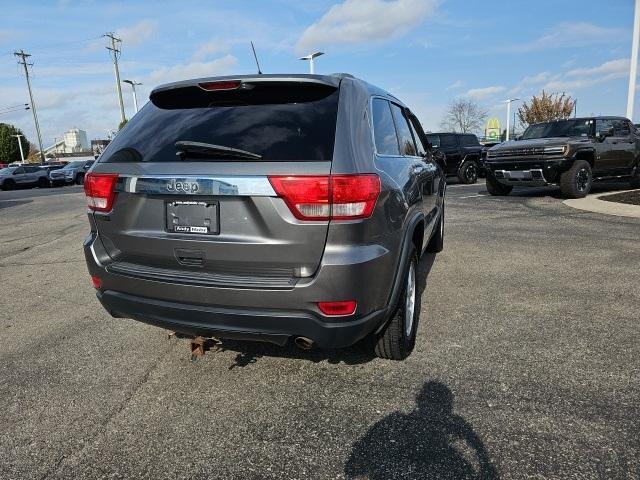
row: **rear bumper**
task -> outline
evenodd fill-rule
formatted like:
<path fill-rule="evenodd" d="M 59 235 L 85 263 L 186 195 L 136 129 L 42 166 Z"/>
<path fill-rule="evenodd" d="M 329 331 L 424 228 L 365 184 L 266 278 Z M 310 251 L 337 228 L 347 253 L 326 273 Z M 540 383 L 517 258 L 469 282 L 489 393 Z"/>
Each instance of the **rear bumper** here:
<path fill-rule="evenodd" d="M 131 318 L 145 323 L 172 330 L 188 335 L 246 340 L 266 341 L 280 345 L 285 345 L 289 339 L 300 336 L 310 338 L 322 348 L 338 348 L 352 345 L 376 328 L 386 317 L 386 311 L 376 311 L 360 319 L 337 322 L 324 322 L 307 313 L 292 311 L 264 311 L 245 309 L 235 309 L 200 306 L 139 297 L 108 290 L 96 293 L 98 298 L 104 307 L 112 316 Z"/>
<path fill-rule="evenodd" d="M 240 339 L 263 340 L 282 345 L 290 338 L 300 336 L 309 338 L 323 348 L 339 348 L 353 344 L 381 326 L 386 319 L 397 266 L 399 250 L 390 250 L 379 245 L 367 245 L 350 248 L 326 249 L 321 266 L 313 277 L 299 279 L 288 288 L 224 286 L 189 284 L 179 280 L 138 278 L 115 271 L 110 267 L 111 259 L 105 250 L 99 235 L 92 233 L 84 241 L 84 250 L 89 272 L 102 280 L 102 291 L 97 295 L 105 309 L 114 317 L 130 318 L 186 334 Z M 317 307 L 317 301 L 356 300 L 357 308 L 353 315 L 342 317 L 325 317 Z"/>

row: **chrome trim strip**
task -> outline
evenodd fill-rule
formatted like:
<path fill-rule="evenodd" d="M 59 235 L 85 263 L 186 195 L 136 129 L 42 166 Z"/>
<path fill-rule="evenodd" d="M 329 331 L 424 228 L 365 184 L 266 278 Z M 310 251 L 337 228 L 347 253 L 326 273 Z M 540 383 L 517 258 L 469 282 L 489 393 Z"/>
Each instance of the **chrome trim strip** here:
<path fill-rule="evenodd" d="M 277 196 L 266 176 L 181 176 L 169 175 L 135 176 L 121 175 L 122 180 L 116 186 L 116 191 L 131 193 L 175 195 L 236 196 Z"/>

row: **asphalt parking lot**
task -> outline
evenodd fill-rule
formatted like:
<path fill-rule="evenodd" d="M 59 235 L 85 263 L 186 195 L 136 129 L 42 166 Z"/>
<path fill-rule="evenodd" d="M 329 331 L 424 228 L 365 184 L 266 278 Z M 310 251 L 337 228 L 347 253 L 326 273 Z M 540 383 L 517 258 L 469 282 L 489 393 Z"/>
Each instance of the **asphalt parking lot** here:
<path fill-rule="evenodd" d="M 81 243 L 88 230 L 81 187 L 0 193 L 0 478 L 372 478 L 640 478 L 640 289 L 640 220 L 578 211 L 563 205 L 554 189 L 520 190 L 508 198 L 489 197 L 482 184 L 449 186 L 445 249 L 438 257 L 426 256 L 421 263 L 423 296 L 417 346 L 412 356 L 402 363 L 370 358 L 359 349 L 308 352 L 259 344 L 231 342 L 191 364 L 185 340 L 169 339 L 164 331 L 132 321 L 112 319 L 99 307 L 84 264 Z"/>

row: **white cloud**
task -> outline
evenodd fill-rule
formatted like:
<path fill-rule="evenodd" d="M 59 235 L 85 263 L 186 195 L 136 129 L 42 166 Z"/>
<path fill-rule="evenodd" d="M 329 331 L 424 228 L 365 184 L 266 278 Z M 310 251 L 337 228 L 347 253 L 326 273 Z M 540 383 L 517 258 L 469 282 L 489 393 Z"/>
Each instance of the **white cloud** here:
<path fill-rule="evenodd" d="M 625 75 L 629 73 L 630 62 L 628 58 L 617 59 L 608 61 L 596 67 L 584 68 L 579 68 L 571 70 L 566 75 L 570 77 L 577 76 L 583 77 L 587 76 L 615 74 L 621 74 Z"/>
<path fill-rule="evenodd" d="M 523 52 L 527 51 L 564 48 L 582 47 L 596 44 L 615 43 L 620 41 L 626 39 L 628 33 L 625 29 L 603 27 L 587 22 L 563 22 L 550 29 L 542 36 L 530 42 L 512 45 L 505 50 Z"/>
<path fill-rule="evenodd" d="M 135 46 L 141 44 L 152 36 L 157 28 L 158 22 L 154 20 L 145 19 L 131 26 L 118 29 L 117 34 L 122 40 L 124 45 L 128 45 Z"/>
<path fill-rule="evenodd" d="M 215 76 L 229 74 L 237 64 L 237 58 L 229 54 L 225 56 L 208 62 L 192 62 L 183 64 L 179 64 L 169 67 L 163 67 L 155 70 L 150 73 L 149 77 L 152 82 L 157 84 L 188 79 Z"/>
<path fill-rule="evenodd" d="M 192 58 L 197 61 L 201 61 L 213 54 L 226 53 L 229 49 L 229 45 L 219 40 L 215 39 L 212 39 L 207 42 L 199 46 L 193 55 Z"/>
<path fill-rule="evenodd" d="M 425 16 L 433 12 L 439 0 L 396 0 L 392 1 L 376 0 L 344 0 L 342 3 L 332 6 L 319 21 L 308 27 L 297 42 L 296 50 L 301 53 L 329 46 L 352 44 L 369 41 L 376 42 L 383 41 L 400 36 L 419 24 Z"/>
<path fill-rule="evenodd" d="M 464 95 L 464 96 L 472 98 L 478 100 L 482 100 L 502 92 L 507 89 L 503 86 L 489 86 L 491 87 L 476 88 L 468 90 Z"/>
<path fill-rule="evenodd" d="M 454 82 L 447 86 L 445 90 L 448 91 L 460 88 L 463 86 L 464 86 L 464 82 L 460 80 L 458 80 Z"/>

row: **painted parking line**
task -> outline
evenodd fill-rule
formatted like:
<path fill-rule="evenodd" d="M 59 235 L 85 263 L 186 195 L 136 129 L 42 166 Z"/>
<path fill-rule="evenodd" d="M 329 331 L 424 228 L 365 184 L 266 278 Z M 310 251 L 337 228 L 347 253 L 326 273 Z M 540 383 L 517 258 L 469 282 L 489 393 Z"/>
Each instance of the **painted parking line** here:
<path fill-rule="evenodd" d="M 471 195 L 455 197 L 454 198 L 462 199 L 471 198 L 482 197 L 491 196 L 487 194 L 474 194 L 476 195 Z"/>

